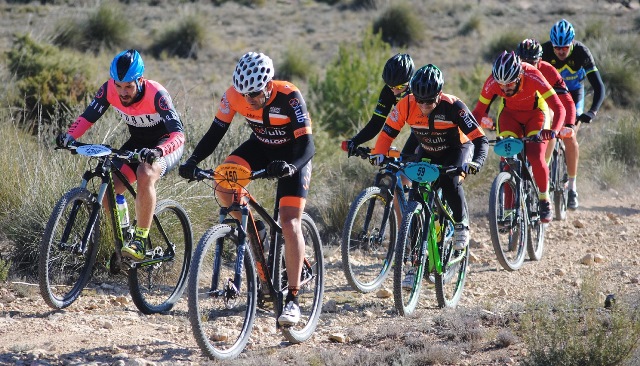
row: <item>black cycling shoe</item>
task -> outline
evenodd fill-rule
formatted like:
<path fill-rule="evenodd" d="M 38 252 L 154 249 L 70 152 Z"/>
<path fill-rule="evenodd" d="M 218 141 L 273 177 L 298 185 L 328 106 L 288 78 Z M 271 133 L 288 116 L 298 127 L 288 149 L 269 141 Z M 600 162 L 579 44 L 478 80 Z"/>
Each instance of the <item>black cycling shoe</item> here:
<path fill-rule="evenodd" d="M 552 215 L 550 201 L 548 200 L 543 200 L 539 201 L 539 211 L 540 219 L 542 223 L 548 223 L 552 221 Z"/>
<path fill-rule="evenodd" d="M 579 206 L 578 199 L 578 195 L 576 191 L 574 190 L 568 190 L 568 195 L 567 208 L 568 208 L 572 210 L 576 210 Z"/>

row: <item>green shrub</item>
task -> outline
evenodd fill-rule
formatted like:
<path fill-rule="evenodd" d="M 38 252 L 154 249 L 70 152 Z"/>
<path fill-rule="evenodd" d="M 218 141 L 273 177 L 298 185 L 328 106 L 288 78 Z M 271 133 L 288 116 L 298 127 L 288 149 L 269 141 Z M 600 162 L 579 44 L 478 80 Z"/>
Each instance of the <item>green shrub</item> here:
<path fill-rule="evenodd" d="M 622 107 L 640 109 L 640 75 L 636 71 L 640 66 L 640 61 L 637 56 L 637 51 L 640 47 L 640 41 L 635 34 L 601 39 L 593 42 L 588 45 L 592 53 L 596 59 L 596 63 L 606 88 L 607 98 L 616 105 Z"/>
<path fill-rule="evenodd" d="M 58 23 L 54 32 L 53 43 L 60 46 L 65 47 L 72 48 L 83 51 L 90 51 L 97 53 L 103 49 L 113 50 L 121 48 L 128 44 L 129 25 L 123 12 L 120 7 L 115 4 L 108 3 L 104 3 L 92 13 L 91 13 L 87 19 L 75 20 L 66 19 Z"/>
<path fill-rule="evenodd" d="M 518 31 L 505 31 L 507 32 L 502 32 L 500 36 L 490 41 L 489 45 L 485 49 L 483 56 L 484 60 L 492 63 L 496 59 L 498 55 L 504 51 L 514 51 L 517 47 L 522 41 L 530 36 L 523 34 Z"/>
<path fill-rule="evenodd" d="M 474 14 L 463 24 L 459 32 L 460 36 L 467 36 L 475 32 L 480 32 L 482 27 L 482 21 L 483 17 L 478 14 Z"/>
<path fill-rule="evenodd" d="M 200 18 L 196 16 L 187 16 L 180 21 L 176 27 L 167 29 L 153 44 L 150 50 L 153 55 L 157 57 L 163 55 L 197 59 L 198 50 L 203 46 L 206 32 L 204 24 Z"/>
<path fill-rule="evenodd" d="M 555 298 L 551 301 L 534 304 L 522 318 L 520 333 L 529 351 L 521 364 L 526 366 L 559 365 L 571 366 L 588 365 L 620 365 L 630 358 L 640 339 L 640 308 L 624 303 L 622 299 L 617 299 L 615 306 L 610 310 L 604 309 L 597 288 L 592 280 L 586 279 L 580 291 L 576 296 L 564 298 Z"/>
<path fill-rule="evenodd" d="M 373 30 L 375 34 L 380 33 L 384 41 L 394 46 L 403 46 L 414 45 L 418 43 L 423 39 L 424 27 L 420 19 L 416 16 L 413 8 L 407 4 L 403 3 L 395 3 L 379 16 L 373 25 Z"/>
<path fill-rule="evenodd" d="M 306 51 L 303 47 L 298 46 L 288 47 L 285 53 L 282 62 L 275 70 L 276 73 L 275 78 L 282 80 L 292 81 L 297 78 L 307 81 L 314 69 L 313 61 L 309 57 L 310 53 Z"/>
<path fill-rule="evenodd" d="M 311 106 L 313 119 L 333 136 L 352 135 L 360 125 L 370 117 L 383 84 L 381 77 L 382 70 L 386 61 L 391 55 L 389 46 L 381 40 L 380 34 L 374 35 L 368 29 L 361 43 L 357 44 L 344 43 L 339 46 L 338 56 L 327 66 L 325 78 L 321 81 L 318 76 L 310 79 L 310 86 L 312 101 Z"/>
<path fill-rule="evenodd" d="M 604 151 L 608 151 L 613 155 L 615 159 L 635 168 L 640 168 L 640 117 L 636 115 L 626 117 L 622 117 L 618 122 L 609 125 L 611 133 L 605 136 L 604 147 Z"/>
<path fill-rule="evenodd" d="M 21 108 L 23 113 L 23 123 L 33 123 L 39 114 L 43 117 L 38 122 L 52 123 L 56 124 L 62 121 L 69 109 L 83 101 L 95 89 L 91 86 L 87 63 L 74 53 L 64 52 L 51 45 L 37 42 L 30 35 L 16 35 L 11 51 L 7 52 L 8 69 L 17 78 L 14 95 L 7 96 L 9 105 Z M 38 127 L 39 123 L 34 125 L 34 129 Z"/>

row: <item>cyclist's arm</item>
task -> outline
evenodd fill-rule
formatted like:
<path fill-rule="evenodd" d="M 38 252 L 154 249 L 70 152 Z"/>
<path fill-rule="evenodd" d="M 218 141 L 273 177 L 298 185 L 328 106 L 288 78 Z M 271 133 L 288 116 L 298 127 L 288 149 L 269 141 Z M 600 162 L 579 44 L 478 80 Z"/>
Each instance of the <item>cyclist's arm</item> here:
<path fill-rule="evenodd" d="M 594 91 L 592 104 L 589 110 L 591 112 L 595 115 L 600 108 L 603 102 L 605 95 L 605 87 L 600 74 L 597 69 L 587 73 L 587 77 Z"/>
<path fill-rule="evenodd" d="M 154 105 L 156 110 L 161 117 L 168 132 L 169 138 L 162 144 L 157 147 L 162 151 L 163 157 L 167 155 L 184 145 L 185 139 L 183 129 L 183 125 L 168 93 L 166 90 L 159 90 L 154 99 Z"/>
<path fill-rule="evenodd" d="M 542 98 L 543 97 L 550 108 L 554 112 L 553 119 L 551 129 L 555 131 L 559 131 L 562 127 L 565 121 L 566 113 L 565 109 L 560 100 L 558 96 L 553 89 L 549 89 L 546 93 L 542 94 Z"/>
<path fill-rule="evenodd" d="M 484 117 L 488 117 L 489 110 L 491 105 L 493 101 L 498 95 L 492 90 L 495 83 L 495 81 L 492 76 L 489 76 L 484 84 L 477 103 L 472 112 L 473 115 L 476 121 L 480 121 Z"/>
<path fill-rule="evenodd" d="M 393 110 L 387 118 L 380 134 L 379 135 L 374 148 L 371 154 L 387 154 L 393 141 L 398 135 L 406 122 L 408 117 L 404 112 L 410 110 L 409 103 L 415 103 L 415 101 L 409 102 L 410 95 L 406 95 L 393 109 Z"/>
<path fill-rule="evenodd" d="M 107 99 L 107 88 L 108 82 L 105 82 L 95 95 L 91 103 L 87 106 L 85 110 L 72 124 L 68 129 L 68 133 L 76 139 L 80 138 L 106 111 L 110 105 Z"/>
<path fill-rule="evenodd" d="M 472 161 L 482 166 L 483 165 L 488 153 L 488 140 L 483 131 L 480 127 L 477 121 L 467 107 L 460 99 L 454 102 L 454 112 L 455 120 L 462 132 L 471 140 L 474 145 L 474 152 Z"/>
<path fill-rule="evenodd" d="M 564 125 L 567 126 L 575 125 L 576 115 L 576 109 L 574 101 L 570 93 L 566 92 L 568 93 L 562 94 L 558 94 L 558 98 L 560 99 L 561 103 L 564 107 L 565 111 L 565 118 Z"/>
<path fill-rule="evenodd" d="M 194 160 L 198 163 L 205 159 L 212 154 L 223 137 L 226 133 L 230 125 L 230 124 L 220 120 L 216 117 L 215 117 L 209 129 L 197 144 L 190 158 Z"/>
<path fill-rule="evenodd" d="M 360 132 L 359 132 L 351 139 L 356 145 L 360 145 L 375 138 L 382 128 L 388 115 L 396 101 L 395 96 L 389 87 L 384 86 L 381 92 L 375 109 L 369 121 Z"/>

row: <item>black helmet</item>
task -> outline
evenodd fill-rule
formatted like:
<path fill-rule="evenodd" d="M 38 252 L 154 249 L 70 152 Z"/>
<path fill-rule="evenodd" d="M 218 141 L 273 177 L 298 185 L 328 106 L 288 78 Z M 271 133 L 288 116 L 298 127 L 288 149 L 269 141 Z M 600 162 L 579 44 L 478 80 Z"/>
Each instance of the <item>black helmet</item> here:
<path fill-rule="evenodd" d="M 436 97 L 442 90 L 444 82 L 443 74 L 439 68 L 432 64 L 428 64 L 418 69 L 411 79 L 410 84 L 411 91 L 416 98 L 421 99 L 427 99 Z"/>
<path fill-rule="evenodd" d="M 534 39 L 524 39 L 518 46 L 515 52 L 517 56 L 518 56 L 524 61 L 536 61 L 542 56 L 543 52 L 542 47 L 538 41 Z"/>
<path fill-rule="evenodd" d="M 385 83 L 391 87 L 401 85 L 409 82 L 414 71 L 414 63 L 409 54 L 396 54 L 387 61 L 383 70 L 382 77 Z"/>

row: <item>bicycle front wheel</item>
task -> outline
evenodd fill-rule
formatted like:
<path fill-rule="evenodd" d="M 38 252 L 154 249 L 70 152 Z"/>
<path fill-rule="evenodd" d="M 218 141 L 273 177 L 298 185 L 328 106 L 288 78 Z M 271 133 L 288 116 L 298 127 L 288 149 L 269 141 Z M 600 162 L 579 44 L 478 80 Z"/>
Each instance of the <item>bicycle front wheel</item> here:
<path fill-rule="evenodd" d="M 241 254 L 244 258 L 239 262 L 237 230 L 229 225 L 221 224 L 210 228 L 200 240 L 195 250 L 189 271 L 188 298 L 189 318 L 196 341 L 203 353 L 212 359 L 224 360 L 234 358 L 240 354 L 248 342 L 256 315 L 257 297 L 256 274 L 252 254 L 248 248 Z M 237 265 L 242 265 L 243 270 L 238 279 L 235 270 Z"/>
<path fill-rule="evenodd" d="M 322 245 L 320 238 L 319 232 L 313 220 L 307 213 L 303 213 L 301 222 L 305 248 L 304 255 L 304 261 L 301 276 L 301 286 L 298 294 L 298 298 L 301 315 L 300 321 L 295 325 L 283 328 L 283 335 L 290 342 L 294 344 L 303 342 L 310 338 L 315 330 L 321 313 L 323 299 L 324 285 L 324 263 Z M 279 260 L 275 273 L 280 277 L 276 282 L 285 296 L 288 290 L 288 283 L 286 273 L 286 266 L 283 253 L 285 247 L 281 247 L 281 260 Z"/>
<path fill-rule="evenodd" d="M 342 264 L 346 279 L 353 289 L 363 293 L 367 293 L 378 289 L 386 278 L 393 263 L 394 247 L 397 235 L 397 216 L 392 204 L 393 197 L 383 195 L 379 187 L 369 187 L 362 191 L 352 204 L 343 230 L 342 241 Z"/>
<path fill-rule="evenodd" d="M 468 246 L 462 250 L 454 250 L 453 246 L 454 228 L 454 223 L 445 215 L 441 229 L 442 244 L 439 246 L 441 251 L 440 255 L 442 270 L 435 273 L 435 284 L 436 296 L 439 308 L 450 307 L 456 307 L 462 295 L 465 282 L 468 265 L 469 255 L 469 250 Z"/>
<path fill-rule="evenodd" d="M 422 286 L 422 279 L 424 275 L 427 255 L 423 250 L 423 240 L 426 236 L 427 224 L 422 211 L 423 209 L 421 204 L 417 202 L 410 202 L 401 223 L 397 242 L 395 248 L 394 285 L 394 304 L 400 315 L 404 316 L 412 314 L 417 306 Z"/>
<path fill-rule="evenodd" d="M 67 192 L 56 204 L 46 226 L 39 248 L 39 264 L 38 268 L 40 293 L 47 304 L 54 309 L 62 309 L 72 304 L 80 295 L 91 276 L 96 259 L 99 243 L 99 216 L 96 221 L 86 242 L 82 241 L 90 225 L 90 217 L 94 208 L 95 198 L 88 190 L 78 187 Z"/>
<path fill-rule="evenodd" d="M 494 180 L 491 188 L 489 202 L 489 223 L 492 242 L 497 258 L 499 262 L 505 270 L 514 271 L 520 268 L 524 261 L 526 253 L 525 245 L 527 238 L 525 204 L 522 197 L 516 202 L 516 185 L 514 179 L 510 173 L 506 172 L 501 172 Z"/>
<path fill-rule="evenodd" d="M 149 249 L 153 249 L 153 256 L 150 261 L 130 270 L 128 277 L 129 287 L 133 302 L 142 313 L 150 314 L 168 311 L 178 302 L 185 288 L 192 250 L 192 234 L 191 225 L 187 213 L 177 202 L 170 200 L 163 200 L 158 203 L 155 212 L 155 216 L 150 229 L 147 244 Z"/>

